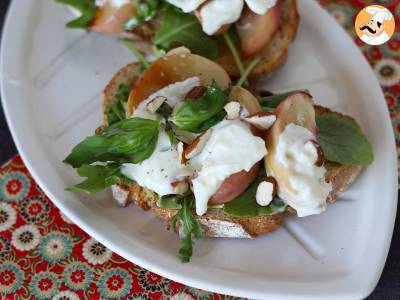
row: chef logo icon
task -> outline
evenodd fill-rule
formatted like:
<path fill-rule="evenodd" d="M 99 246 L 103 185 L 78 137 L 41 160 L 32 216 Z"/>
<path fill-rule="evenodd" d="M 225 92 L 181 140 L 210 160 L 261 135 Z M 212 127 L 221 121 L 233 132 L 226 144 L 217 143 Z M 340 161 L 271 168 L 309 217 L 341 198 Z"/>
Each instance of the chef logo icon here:
<path fill-rule="evenodd" d="M 390 39 L 394 32 L 395 28 L 395 22 L 394 18 L 392 14 L 387 8 L 377 5 L 372 5 L 367 7 L 360 11 L 356 18 L 355 25 L 356 32 L 359 38 L 364 42 L 370 45 L 380 45 L 386 43 Z"/>

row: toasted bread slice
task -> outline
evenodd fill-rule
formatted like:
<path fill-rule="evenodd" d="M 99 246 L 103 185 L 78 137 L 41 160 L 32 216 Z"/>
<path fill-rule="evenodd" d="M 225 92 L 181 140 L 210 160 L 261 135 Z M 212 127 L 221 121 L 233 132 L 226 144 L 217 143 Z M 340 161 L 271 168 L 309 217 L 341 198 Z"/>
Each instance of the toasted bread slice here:
<path fill-rule="evenodd" d="M 299 22 L 299 17 L 297 9 L 297 0 L 282 0 L 282 5 L 280 23 L 280 28 L 265 49 L 258 54 L 262 59 L 255 69 L 251 72 L 250 77 L 256 77 L 270 74 L 282 66 L 286 60 L 288 54 L 288 50 L 296 34 Z M 132 32 L 128 31 L 124 31 L 118 34 L 119 37 L 133 40 L 138 49 L 146 53 L 150 53 L 152 49 L 152 37 L 159 24 L 159 20 L 156 19 L 149 22 L 145 25 L 139 26 Z M 221 43 L 219 56 L 214 60 L 218 63 L 226 70 L 231 77 L 238 78 L 240 74 L 232 57 L 231 53 L 224 43 Z M 242 61 L 246 67 L 254 58 L 249 58 Z M 92 23 L 95 24 L 98 17 L 96 17 Z M 239 51 L 240 45 L 237 46 Z"/>
<path fill-rule="evenodd" d="M 207 213 L 202 216 L 196 216 L 202 227 L 204 236 L 213 237 L 252 238 L 275 230 L 280 226 L 283 221 L 283 214 L 278 214 L 270 216 L 246 217 L 233 217 L 225 214 L 222 209 L 209 209 Z M 168 222 L 168 227 L 176 210 L 171 210 L 159 208 L 156 203 L 157 197 L 154 193 L 136 184 L 124 185 L 126 184 L 112 185 L 112 192 L 114 200 L 121 206 L 125 206 L 130 203 L 134 203 L 139 207 L 145 210 L 151 210 L 160 218 Z M 328 202 L 333 202 L 337 197 L 339 193 L 351 185 L 361 172 L 362 167 L 356 166 L 344 166 L 332 163 L 325 164 L 327 169 L 326 180 L 332 183 L 333 189 L 328 198 Z M 102 126 L 107 126 L 107 117 L 108 105 L 115 101 L 115 95 L 120 84 L 132 84 L 137 80 L 140 75 L 140 69 L 139 64 L 134 63 L 128 65 L 120 70 L 113 78 L 104 90 L 104 122 Z M 332 113 L 330 109 L 319 106 L 315 106 L 317 114 Z"/>

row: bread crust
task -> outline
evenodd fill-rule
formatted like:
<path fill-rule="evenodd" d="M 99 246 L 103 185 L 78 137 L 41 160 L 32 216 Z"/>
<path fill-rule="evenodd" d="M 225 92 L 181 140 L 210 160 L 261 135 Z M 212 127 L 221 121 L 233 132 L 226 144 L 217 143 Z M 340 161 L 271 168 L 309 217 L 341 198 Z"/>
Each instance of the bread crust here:
<path fill-rule="evenodd" d="M 251 238 L 274 231 L 283 223 L 283 214 L 278 214 L 270 216 L 246 217 L 233 217 L 225 214 L 222 209 L 210 209 L 202 216 L 195 215 L 202 227 L 204 236 L 213 237 L 246 238 Z M 167 222 L 168 227 L 173 216 L 178 211 L 159 208 L 156 203 L 157 199 L 156 194 L 134 183 L 129 185 L 121 184 L 112 186 L 112 191 L 114 199 L 119 206 L 125 206 L 130 203 L 134 203 L 139 207 L 145 210 L 152 210 L 157 217 Z M 332 183 L 333 188 L 327 200 L 328 202 L 332 202 L 337 199 L 338 194 L 350 186 L 358 176 L 363 168 L 359 166 L 344 166 L 333 163 L 329 163 L 325 165 L 327 169 L 326 180 Z M 137 80 L 140 75 L 140 68 L 138 63 L 133 63 L 119 70 L 106 87 L 104 91 L 104 117 L 103 126 L 107 126 L 107 117 L 108 105 L 113 103 L 115 98 L 116 93 L 120 84 L 132 84 Z M 351 118 L 321 106 L 315 106 L 316 114 L 336 113 L 346 117 Z"/>

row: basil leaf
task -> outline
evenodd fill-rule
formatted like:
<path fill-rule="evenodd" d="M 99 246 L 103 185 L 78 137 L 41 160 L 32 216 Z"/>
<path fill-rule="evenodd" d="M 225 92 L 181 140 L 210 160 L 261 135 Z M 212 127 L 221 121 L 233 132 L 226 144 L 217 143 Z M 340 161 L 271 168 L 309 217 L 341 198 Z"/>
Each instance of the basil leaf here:
<path fill-rule="evenodd" d="M 108 105 L 107 118 L 108 122 L 110 125 L 116 122 L 121 120 L 126 119 L 126 108 L 128 100 L 129 95 L 131 90 L 130 86 L 126 84 L 121 84 L 118 88 L 115 98 L 116 101 L 112 104 Z"/>
<path fill-rule="evenodd" d="M 169 195 L 161 197 L 160 197 L 157 202 L 157 206 L 164 209 L 181 209 L 182 207 L 182 205 L 180 204 L 182 200 L 182 198 L 176 195 Z"/>
<path fill-rule="evenodd" d="M 201 55 L 212 59 L 218 57 L 218 44 L 215 40 L 203 32 L 201 25 L 195 16 L 191 14 L 186 14 L 175 9 L 166 4 L 161 12 L 162 21 L 153 39 L 153 43 L 157 46 L 167 51 L 176 46 L 184 46 L 190 49 L 193 53 Z"/>
<path fill-rule="evenodd" d="M 94 17 L 96 13 L 96 9 L 95 0 L 55 0 L 56 2 L 72 6 L 74 9 L 78 10 L 81 14 L 81 16 L 67 23 L 66 26 L 69 28 L 86 28 L 87 26 L 91 21 Z"/>
<path fill-rule="evenodd" d="M 136 15 L 132 15 L 128 21 L 124 24 L 124 29 L 128 30 L 132 30 L 138 26 L 143 24 L 149 21 L 156 15 L 158 7 L 160 3 L 160 0 L 132 0 L 132 4 L 135 9 Z"/>
<path fill-rule="evenodd" d="M 77 169 L 78 175 L 82 177 L 88 177 L 84 181 L 76 185 L 72 186 L 66 188 L 66 191 L 75 192 L 80 192 L 95 193 L 100 191 L 112 185 L 120 183 L 126 183 L 133 182 L 120 173 L 120 164 L 110 163 L 106 165 L 83 165 Z"/>
<path fill-rule="evenodd" d="M 201 132 L 206 130 L 220 121 L 223 117 L 223 108 L 229 96 L 224 92 L 214 83 L 206 88 L 207 89 L 203 96 L 195 100 L 189 99 L 185 100 L 176 113 L 169 120 L 180 129 L 191 132 Z"/>
<path fill-rule="evenodd" d="M 374 159 L 373 150 L 366 137 L 361 131 L 359 126 L 355 120 L 332 113 L 316 116 L 316 121 L 319 132 L 317 138 L 318 142 L 322 148 L 326 159 L 332 162 L 336 162 L 343 165 L 361 165 L 365 166 L 371 164 Z"/>
<path fill-rule="evenodd" d="M 264 175 L 262 171 L 256 181 L 253 182 L 247 189 L 247 190 L 235 199 L 229 202 L 224 205 L 224 212 L 229 215 L 236 217 L 251 217 L 273 215 L 286 211 L 287 205 L 279 197 L 275 197 L 271 203 L 267 206 L 260 206 L 256 201 L 256 192 L 259 184 L 263 179 Z"/>
<path fill-rule="evenodd" d="M 130 118 L 115 123 L 106 128 L 98 135 L 90 136 L 74 147 L 72 151 L 63 162 L 71 165 L 76 168 L 86 164 L 90 164 L 94 162 L 129 162 L 138 163 L 150 157 L 154 151 L 157 142 L 159 131 L 160 122 L 152 120 L 139 118 Z"/>
<path fill-rule="evenodd" d="M 274 94 L 270 96 L 264 97 L 262 97 L 259 101 L 262 107 L 268 111 L 270 110 L 268 109 L 274 109 L 282 102 L 288 97 L 292 94 L 296 92 L 297 91 L 292 91 L 288 92 L 280 94 Z"/>
<path fill-rule="evenodd" d="M 199 223 L 195 218 L 192 211 L 194 207 L 194 199 L 193 195 L 192 195 L 181 200 L 181 209 L 176 213 L 172 219 L 171 224 L 172 229 L 176 231 L 178 220 L 183 230 L 183 237 L 180 244 L 179 255 L 182 262 L 189 262 L 193 252 L 193 247 L 192 234 L 198 239 L 202 237 L 202 231 L 201 227 Z"/>

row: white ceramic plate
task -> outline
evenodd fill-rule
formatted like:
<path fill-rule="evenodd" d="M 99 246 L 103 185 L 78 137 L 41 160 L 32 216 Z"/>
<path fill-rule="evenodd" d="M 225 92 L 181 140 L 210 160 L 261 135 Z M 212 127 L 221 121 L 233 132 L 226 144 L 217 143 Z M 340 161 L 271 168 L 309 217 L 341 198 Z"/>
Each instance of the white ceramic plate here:
<path fill-rule="evenodd" d="M 289 218 L 281 229 L 271 234 L 252 240 L 204 239 L 196 242 L 194 255 L 190 264 L 181 264 L 177 257 L 178 241 L 176 235 L 165 230 L 164 224 L 152 215 L 132 206 L 126 209 L 114 206 L 108 192 L 95 197 L 65 192 L 64 187 L 78 181 L 74 171 L 61 162 L 74 145 L 84 137 L 92 133 L 101 120 L 101 93 L 104 86 L 117 70 L 133 59 L 128 51 L 110 38 L 75 30 L 66 30 L 64 25 L 71 16 L 65 8 L 50 1 L 25 0 L 12 2 L 4 31 L 1 54 L 2 98 L 8 122 L 19 151 L 33 176 L 44 191 L 65 214 L 89 234 L 120 255 L 154 272 L 191 286 L 220 293 L 255 298 L 285 299 L 292 298 L 362 298 L 373 290 L 382 271 L 390 243 L 396 210 L 396 165 L 394 141 L 389 117 L 381 90 L 369 66 L 349 37 L 316 2 L 308 0 L 299 0 L 301 24 L 286 66 L 263 86 L 274 91 L 309 88 L 317 102 L 352 115 L 359 121 L 373 146 L 376 160 L 360 177 L 351 189 L 343 194 L 338 202 L 321 215 L 301 219 Z"/>

